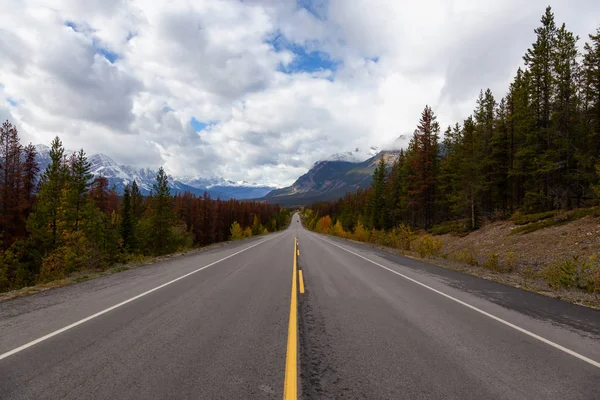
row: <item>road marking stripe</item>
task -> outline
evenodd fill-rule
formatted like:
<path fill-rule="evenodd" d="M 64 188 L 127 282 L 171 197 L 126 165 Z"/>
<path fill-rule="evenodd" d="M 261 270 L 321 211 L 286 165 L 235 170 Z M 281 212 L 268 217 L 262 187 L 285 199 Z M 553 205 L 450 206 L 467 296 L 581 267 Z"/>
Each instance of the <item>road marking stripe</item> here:
<path fill-rule="evenodd" d="M 299 281 L 300 293 L 303 294 L 305 290 L 304 287 L 303 271 L 302 270 L 298 270 L 299 276 Z"/>
<path fill-rule="evenodd" d="M 287 348 L 286 357 L 284 388 L 284 400 L 297 400 L 297 394 L 298 385 L 297 378 L 297 277 L 297 241 L 296 243 L 297 238 L 294 238 L 294 246 L 293 269 L 291 294 L 290 311 Z"/>
<path fill-rule="evenodd" d="M 264 240 L 232 254 L 179 277 L 140 294 L 103 310 L 80 320 L 62 328 L 41 337 L 0 355 L 0 360 L 8 357 L 64 332 L 100 316 L 158 290 L 212 266 L 246 251 L 282 235 L 280 234 Z"/>
<path fill-rule="evenodd" d="M 600 369 L 600 363 L 574 351 L 567 348 L 527 330 L 496 316 L 449 295 L 398 272 L 365 257 L 328 240 L 324 239 L 321 236 L 320 239 L 324 241 L 380 267 L 401 277 L 460 304 L 499 322 L 516 330 L 553 347 L 581 360 Z"/>

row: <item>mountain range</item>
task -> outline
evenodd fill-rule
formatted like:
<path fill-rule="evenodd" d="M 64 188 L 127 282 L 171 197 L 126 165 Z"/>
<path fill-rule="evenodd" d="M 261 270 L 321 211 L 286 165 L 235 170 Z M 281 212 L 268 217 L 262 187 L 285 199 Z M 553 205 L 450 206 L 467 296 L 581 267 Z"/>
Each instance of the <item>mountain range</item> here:
<path fill-rule="evenodd" d="M 275 188 L 254 183 L 242 182 L 236 182 L 217 177 L 213 178 L 204 178 L 196 176 L 190 176 L 174 177 L 169 175 L 169 185 L 172 194 L 187 192 L 201 195 L 207 192 L 214 198 L 228 199 L 233 198 L 242 199 L 261 198 Z M 88 156 L 88 160 L 91 165 L 91 172 L 95 177 L 102 176 L 107 177 L 110 187 L 114 185 L 118 193 L 122 193 L 126 185 L 131 183 L 135 179 L 143 195 L 149 195 L 156 178 L 157 171 L 146 168 L 136 169 L 130 166 L 119 164 L 105 154 L 99 153 Z M 50 163 L 50 148 L 45 145 L 36 145 L 37 159 L 40 171 L 44 171 Z M 66 154 L 72 154 L 73 151 L 66 150 Z"/>
<path fill-rule="evenodd" d="M 368 188 L 371 184 L 374 170 L 380 157 L 384 158 L 389 169 L 398 157 L 399 151 L 380 151 L 374 146 L 365 151 L 357 150 L 334 154 L 326 160 L 316 162 L 308 172 L 300 177 L 290 186 L 279 189 L 245 181 L 237 182 L 218 177 L 208 178 L 197 176 L 168 176 L 170 189 L 173 194 L 187 192 L 202 196 L 206 191 L 212 198 L 231 199 L 256 199 L 287 206 L 307 205 L 316 201 L 333 200 L 342 197 L 349 192 L 354 192 L 360 188 Z M 126 185 L 131 183 L 135 179 L 143 195 L 149 194 L 155 181 L 157 172 L 148 168 L 137 169 L 130 166 L 118 164 L 106 154 L 98 153 L 88 157 L 94 177 L 102 176 L 107 178 L 110 186 L 114 186 L 118 193 L 122 193 Z M 49 147 L 45 145 L 36 145 L 39 169 L 43 172 L 50 163 Z M 65 154 L 73 154 L 68 149 Z"/>
<path fill-rule="evenodd" d="M 400 151 L 380 151 L 363 162 L 353 162 L 343 158 L 316 162 L 310 170 L 295 181 L 291 186 L 271 191 L 263 198 L 268 202 L 277 203 L 283 206 L 298 206 L 310 204 L 316 201 L 331 200 L 343 197 L 347 192 L 354 192 L 360 188 L 368 188 L 371 184 L 373 177 L 373 173 L 380 158 L 383 157 L 389 169 L 397 159 Z"/>

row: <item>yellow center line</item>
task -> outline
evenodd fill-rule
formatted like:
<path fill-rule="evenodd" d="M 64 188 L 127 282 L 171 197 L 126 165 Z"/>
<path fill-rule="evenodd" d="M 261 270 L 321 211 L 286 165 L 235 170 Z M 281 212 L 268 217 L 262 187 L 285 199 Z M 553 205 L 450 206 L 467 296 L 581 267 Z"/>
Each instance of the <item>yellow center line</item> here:
<path fill-rule="evenodd" d="M 304 285 L 303 272 L 302 270 L 298 270 L 299 276 L 299 289 L 301 294 L 305 293 L 304 292 Z"/>
<path fill-rule="evenodd" d="M 290 312 L 288 332 L 288 337 L 286 357 L 285 377 L 284 386 L 284 400 L 297 400 L 298 385 L 297 378 L 297 237 L 294 240 L 294 246 L 293 269 L 291 295 Z"/>

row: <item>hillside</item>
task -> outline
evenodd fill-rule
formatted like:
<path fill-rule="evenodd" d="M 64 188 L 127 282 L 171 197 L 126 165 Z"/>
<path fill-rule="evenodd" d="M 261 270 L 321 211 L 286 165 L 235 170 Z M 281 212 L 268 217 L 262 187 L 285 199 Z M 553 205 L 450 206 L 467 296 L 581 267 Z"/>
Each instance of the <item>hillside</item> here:
<path fill-rule="evenodd" d="M 353 192 L 361 188 L 368 188 L 371 184 L 375 167 L 380 157 L 384 157 L 389 168 L 398 157 L 399 151 L 382 151 L 376 155 L 362 162 L 355 162 L 335 160 L 329 161 L 319 161 L 305 174 L 300 177 L 289 187 L 273 190 L 263 198 L 268 202 L 277 203 L 284 206 L 308 205 L 316 201 L 333 200 L 342 197 L 349 192 Z"/>

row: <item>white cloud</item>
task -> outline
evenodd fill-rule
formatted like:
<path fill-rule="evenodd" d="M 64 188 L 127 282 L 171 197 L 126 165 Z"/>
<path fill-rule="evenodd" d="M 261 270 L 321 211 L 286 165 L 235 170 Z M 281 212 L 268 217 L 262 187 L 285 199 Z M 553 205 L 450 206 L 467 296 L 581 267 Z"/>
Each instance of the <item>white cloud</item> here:
<path fill-rule="evenodd" d="M 424 0 L 419 2 L 372 0 L 317 0 L 307 9 L 298 6 L 294 0 L 201 1 L 115 0 L 5 0 L 0 23 L 0 117 L 14 120 L 27 141 L 47 143 L 58 133 L 69 148 L 84 147 L 89 153 L 104 152 L 119 162 L 140 167 L 164 165 L 171 174 L 215 176 L 280 185 L 289 184 L 315 162 L 334 153 L 390 144 L 400 135 L 410 135 L 425 104 L 433 106 L 443 127 L 466 118 L 480 89 L 490 87 L 498 98 L 504 95 L 525 51 L 535 39 L 533 32 L 546 5 L 543 1 Z M 557 23 L 563 22 L 584 40 L 596 27 L 600 4 L 591 0 L 563 1 L 554 5 Z M 285 44 L 328 54 L 337 64 L 336 71 L 316 70 L 319 60 L 295 55 Z M 212 125 L 197 134 L 189 123 L 192 118 Z M 309 69 L 286 75 L 281 67 Z"/>

